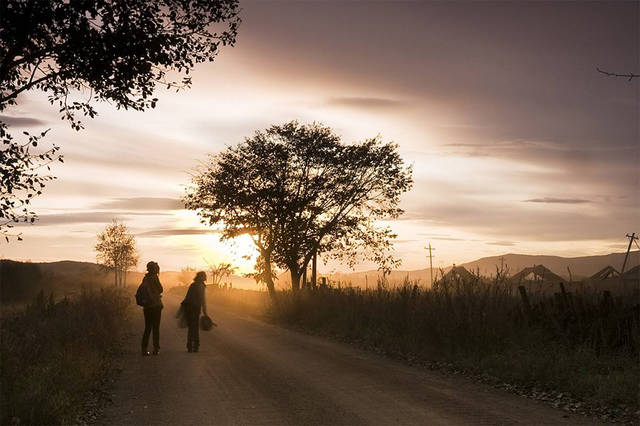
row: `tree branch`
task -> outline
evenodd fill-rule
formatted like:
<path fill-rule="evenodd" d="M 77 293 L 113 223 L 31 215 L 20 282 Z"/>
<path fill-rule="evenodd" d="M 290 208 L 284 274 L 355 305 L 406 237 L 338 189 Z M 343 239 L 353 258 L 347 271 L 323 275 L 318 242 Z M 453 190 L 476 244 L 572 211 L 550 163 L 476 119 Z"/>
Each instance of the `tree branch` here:
<path fill-rule="evenodd" d="M 601 73 L 607 76 L 616 77 L 621 77 L 628 78 L 628 81 L 630 81 L 634 78 L 640 78 L 640 74 L 630 73 L 626 74 L 622 74 L 614 73 L 603 70 L 602 70 L 598 67 L 596 67 L 596 70 Z"/>

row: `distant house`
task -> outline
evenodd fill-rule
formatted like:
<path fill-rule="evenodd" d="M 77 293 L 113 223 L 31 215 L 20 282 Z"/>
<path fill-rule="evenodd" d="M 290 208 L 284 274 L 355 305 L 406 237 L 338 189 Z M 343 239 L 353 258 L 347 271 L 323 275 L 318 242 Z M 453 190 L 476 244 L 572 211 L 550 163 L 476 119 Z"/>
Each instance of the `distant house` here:
<path fill-rule="evenodd" d="M 620 277 L 625 284 L 633 284 L 638 285 L 640 282 L 640 265 L 638 265 L 620 275 Z"/>
<path fill-rule="evenodd" d="M 597 272 L 586 280 L 591 281 L 601 281 L 606 279 L 611 278 L 619 277 L 620 275 L 619 271 L 617 271 L 614 267 L 610 266 L 606 266 L 606 267 Z"/>
<path fill-rule="evenodd" d="M 537 265 L 525 268 L 516 274 L 511 277 L 511 282 L 518 283 L 524 281 L 533 281 L 545 283 L 557 283 L 561 282 L 565 283 L 567 281 L 565 279 L 554 273 L 543 265 Z"/>
<path fill-rule="evenodd" d="M 454 265 L 447 273 L 442 276 L 441 280 L 466 280 L 473 279 L 474 275 L 465 268 L 461 266 L 456 266 Z"/>

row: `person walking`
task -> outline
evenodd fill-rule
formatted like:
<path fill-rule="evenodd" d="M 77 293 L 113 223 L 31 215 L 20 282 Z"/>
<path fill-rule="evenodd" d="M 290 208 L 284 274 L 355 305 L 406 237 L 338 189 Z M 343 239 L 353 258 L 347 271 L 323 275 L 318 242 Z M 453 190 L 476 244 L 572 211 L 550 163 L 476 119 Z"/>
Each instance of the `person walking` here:
<path fill-rule="evenodd" d="M 198 352 L 199 348 L 199 326 L 200 312 L 207 316 L 205 291 L 206 285 L 205 283 L 207 278 L 205 272 L 201 271 L 195 275 L 193 283 L 190 286 L 182 303 L 188 327 L 187 344 L 187 352 Z"/>
<path fill-rule="evenodd" d="M 143 308 L 145 327 L 141 344 L 141 351 L 143 356 L 149 356 L 150 354 L 147 350 L 150 335 L 153 331 L 153 355 L 158 355 L 160 350 L 159 339 L 159 330 L 163 305 L 161 300 L 163 288 L 158 276 L 160 269 L 158 263 L 151 261 L 146 264 L 147 272 L 143 279 L 142 286 L 146 287 L 148 295 L 148 299 Z"/>

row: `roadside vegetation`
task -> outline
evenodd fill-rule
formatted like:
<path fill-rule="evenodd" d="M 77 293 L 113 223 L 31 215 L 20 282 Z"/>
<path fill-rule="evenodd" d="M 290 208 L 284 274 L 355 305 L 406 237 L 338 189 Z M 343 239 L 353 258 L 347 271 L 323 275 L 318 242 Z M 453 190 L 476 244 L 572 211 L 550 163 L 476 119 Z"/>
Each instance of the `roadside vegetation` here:
<path fill-rule="evenodd" d="M 571 292 L 558 290 L 555 294 L 527 294 L 527 303 L 515 285 L 499 275 L 496 279 L 445 277 L 428 290 L 407 279 L 402 286 L 391 289 L 379 281 L 377 289 L 343 288 L 328 287 L 281 294 L 277 303 L 273 303 L 267 313 L 270 320 L 311 332 L 357 343 L 385 354 L 432 366 L 442 366 L 469 374 L 486 376 L 518 387 L 546 391 L 562 392 L 592 405 L 615 407 L 622 417 L 638 410 L 640 308 L 637 293 L 613 296 L 609 293 L 586 289 Z"/>
<path fill-rule="evenodd" d="M 112 361 L 119 350 L 122 340 L 129 331 L 128 317 L 132 296 L 123 289 L 110 288 L 92 292 L 84 292 L 72 298 L 66 298 L 56 301 L 53 295 L 46 297 L 42 291 L 30 304 L 4 312 L 0 320 L 1 342 L 0 348 L 1 424 L 64 424 L 75 423 L 89 392 L 100 386 L 114 370 Z"/>

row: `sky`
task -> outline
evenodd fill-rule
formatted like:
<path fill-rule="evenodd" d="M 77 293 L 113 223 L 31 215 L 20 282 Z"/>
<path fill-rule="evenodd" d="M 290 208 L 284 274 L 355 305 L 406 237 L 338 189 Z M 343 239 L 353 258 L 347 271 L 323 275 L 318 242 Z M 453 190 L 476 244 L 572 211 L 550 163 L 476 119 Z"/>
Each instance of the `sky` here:
<path fill-rule="evenodd" d="M 241 1 L 242 19 L 236 46 L 224 48 L 214 63 L 196 66 L 191 89 L 178 93 L 158 89 L 158 107 L 146 112 L 119 111 L 107 104 L 96 104 L 99 115 L 78 132 L 71 130 L 41 93 L 29 92 L 2 116 L 13 131 L 52 129 L 45 140 L 60 145 L 66 162 L 53 168 L 56 179 L 33 204 L 41 219 L 34 226 L 20 227 L 24 241 L 0 245 L 0 257 L 36 261 L 75 260 L 94 261 L 96 236 L 114 217 L 124 222 L 136 237 L 141 267 L 149 260 L 157 260 L 165 271 L 229 260 L 246 273 L 251 269 L 251 241 L 223 242 L 179 203 L 194 170 L 211 153 L 216 153 L 273 124 L 294 120 L 325 123 L 350 143 L 375 136 L 398 143 L 402 158 L 414 167 L 414 188 L 402 198 L 403 217 L 388 223 L 398 235 L 394 248 L 404 270 L 427 268 L 425 245 L 435 246 L 434 266 L 447 266 L 487 256 L 512 253 L 576 256 L 625 251 L 627 233 L 640 231 L 640 132 L 639 81 L 600 75 L 595 67 L 622 73 L 640 72 L 640 2 L 365 2 L 311 1 L 307 2 Z M 345 265 L 321 265 L 321 271 L 346 270 Z M 355 270 L 370 269 L 373 265 L 362 263 Z"/>

